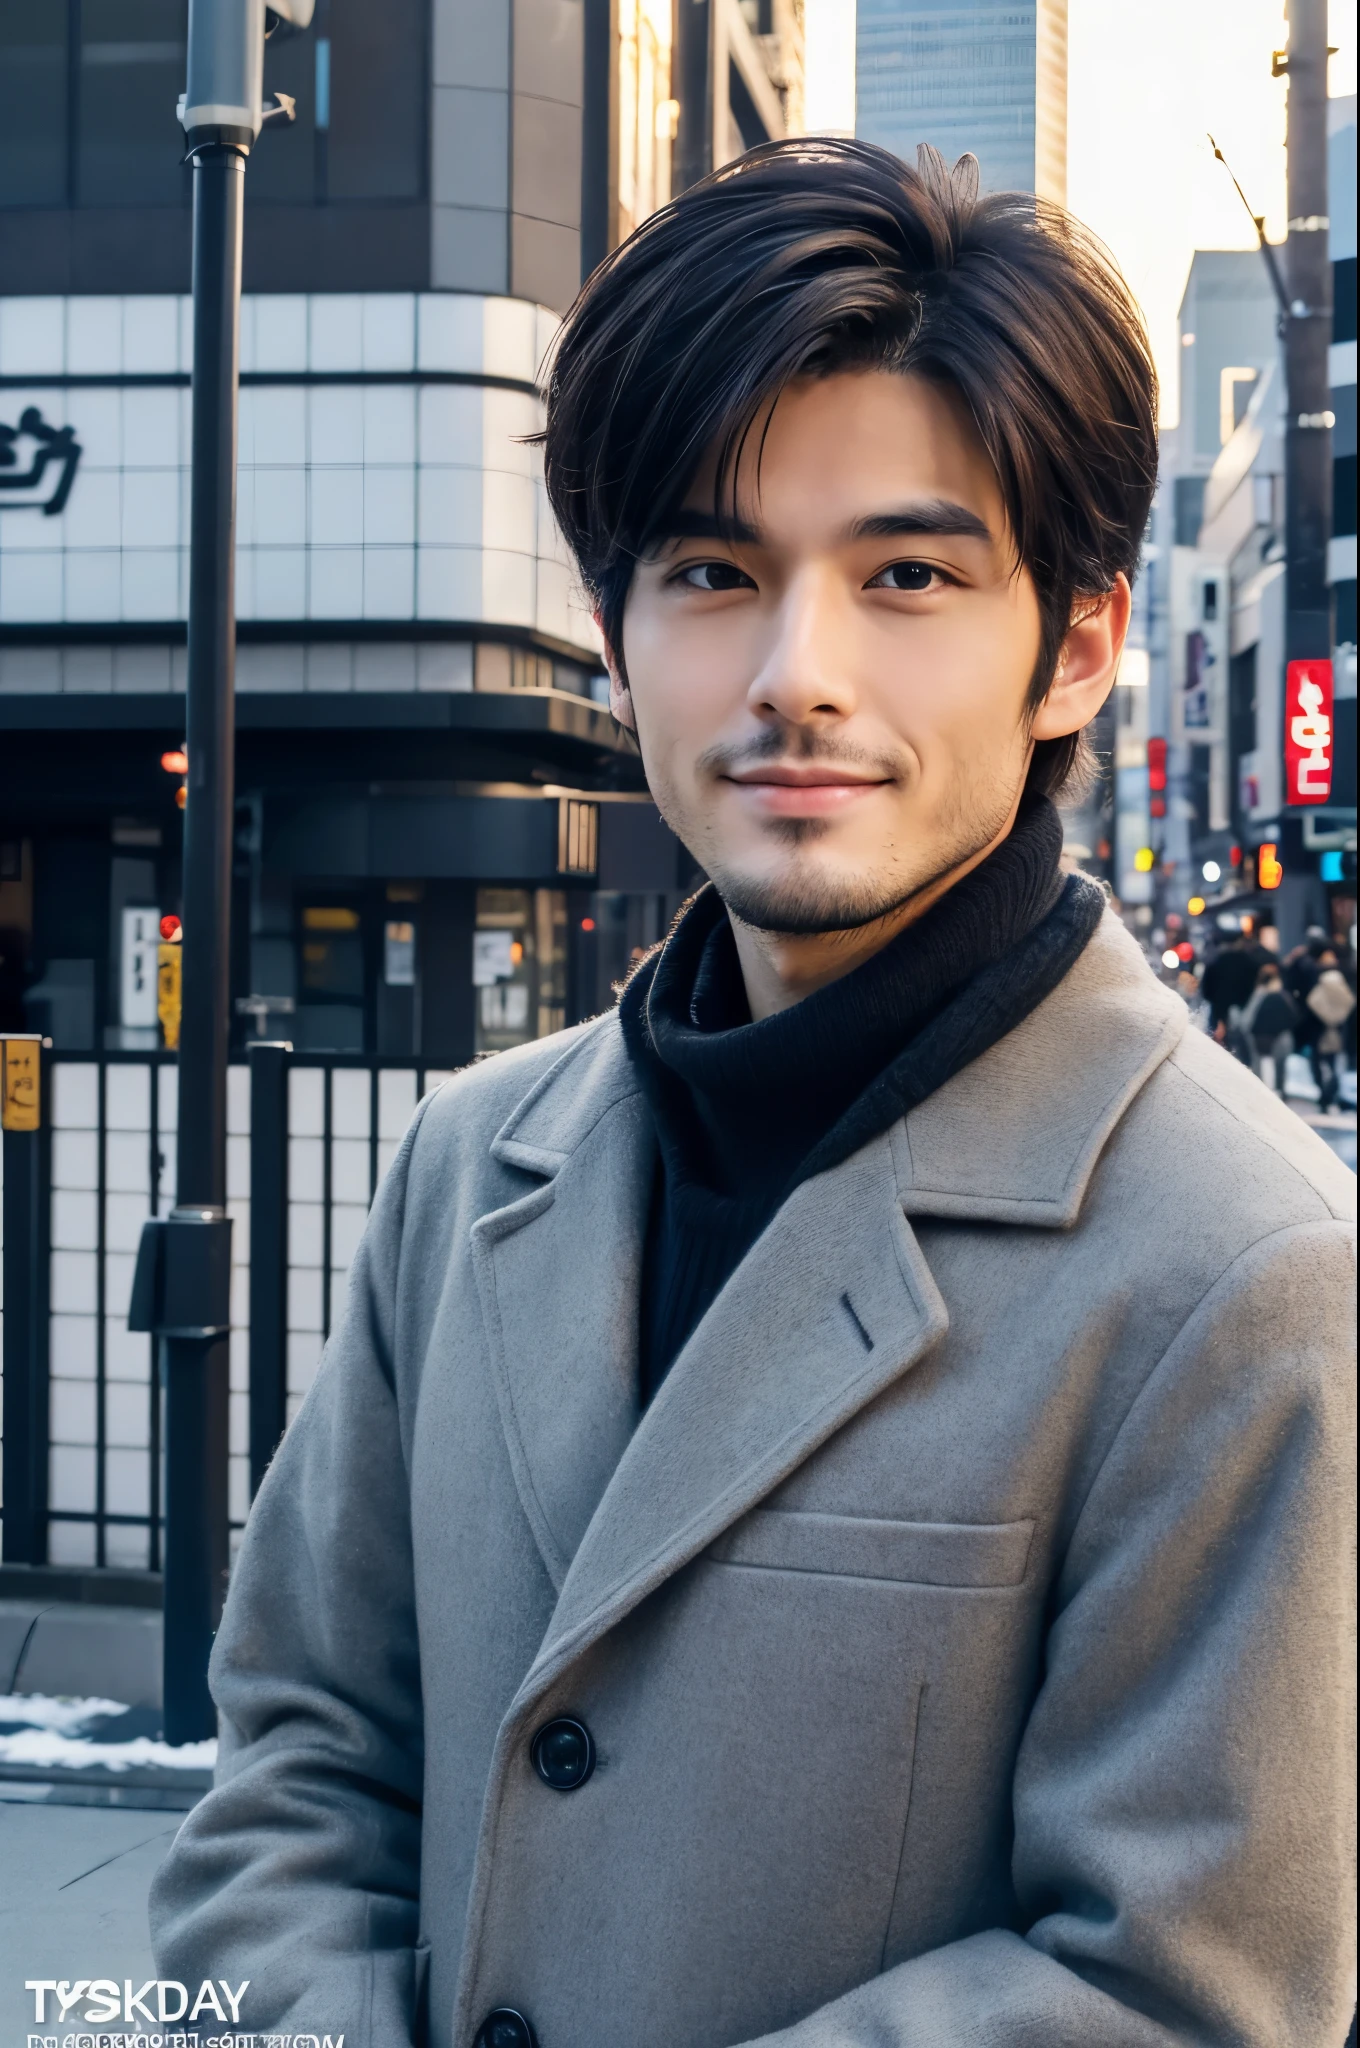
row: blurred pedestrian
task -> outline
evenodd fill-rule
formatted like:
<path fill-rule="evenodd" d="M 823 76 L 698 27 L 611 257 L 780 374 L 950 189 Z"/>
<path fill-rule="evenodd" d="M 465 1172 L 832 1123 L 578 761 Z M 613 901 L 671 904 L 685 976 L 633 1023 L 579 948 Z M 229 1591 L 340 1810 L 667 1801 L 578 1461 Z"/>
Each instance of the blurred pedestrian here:
<path fill-rule="evenodd" d="M 1269 963 L 1259 970 L 1256 988 L 1241 1017 L 1241 1027 L 1249 1045 L 1253 1069 L 1266 1085 L 1284 1096 L 1288 1055 L 1294 1050 L 1294 1031 L 1297 1020 L 1295 1005 L 1284 988 L 1279 967 Z"/>
<path fill-rule="evenodd" d="M 1317 1026 L 1309 1047 L 1310 1061 L 1323 1109 L 1328 1109 L 1336 1102 L 1340 1085 L 1340 1069 L 1344 1045 L 1343 1030 L 1356 1006 L 1356 998 L 1340 968 L 1336 952 L 1328 947 L 1317 960 L 1318 974 L 1306 998 L 1306 1006 Z"/>
<path fill-rule="evenodd" d="M 1258 974 L 1270 956 L 1246 934 L 1239 932 L 1220 948 L 1206 966 L 1200 990 L 1209 1007 L 1209 1030 L 1216 1040 L 1246 1064 L 1251 1064 L 1250 1045 L 1241 1027 L 1241 1016 L 1255 992 Z"/>
<path fill-rule="evenodd" d="M 1308 928 L 1304 944 L 1291 949 L 1283 964 L 1282 974 L 1285 988 L 1295 1003 L 1297 1018 L 1295 1029 L 1295 1050 L 1307 1057 L 1319 1087 L 1316 1044 L 1323 1027 L 1308 1003 L 1308 998 L 1320 975 L 1319 957 L 1328 946 L 1327 936 L 1318 926 Z"/>

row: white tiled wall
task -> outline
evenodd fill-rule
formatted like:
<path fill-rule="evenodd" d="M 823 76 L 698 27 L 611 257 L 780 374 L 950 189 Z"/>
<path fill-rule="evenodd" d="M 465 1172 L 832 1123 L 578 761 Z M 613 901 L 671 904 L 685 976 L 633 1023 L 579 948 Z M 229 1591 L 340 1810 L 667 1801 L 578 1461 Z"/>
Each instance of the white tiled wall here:
<path fill-rule="evenodd" d="M 543 493 L 539 452 L 523 444 L 543 423 L 539 400 L 498 386 L 247 385 L 241 390 L 236 611 L 242 620 L 467 620 L 535 628 L 595 653 L 599 646 Z M 183 618 L 187 602 L 189 393 L 176 387 L 34 387 L 0 390 L 0 419 L 12 425 L 30 403 L 53 425 L 73 425 L 83 452 L 67 507 L 56 517 L 18 506 L 0 514 L 0 623 L 151 623 Z M 242 302 L 241 368 L 264 374 L 446 371 L 534 380 L 556 329 L 556 317 L 523 301 L 454 294 L 262 295 Z M 171 298 L 0 298 L 0 375 L 182 373 L 191 363 L 189 301 Z M 94 679 L 72 686 L 59 663 L 56 681 L 29 687 L 110 687 Z M 0 688 L 25 688 L 9 662 Z"/>

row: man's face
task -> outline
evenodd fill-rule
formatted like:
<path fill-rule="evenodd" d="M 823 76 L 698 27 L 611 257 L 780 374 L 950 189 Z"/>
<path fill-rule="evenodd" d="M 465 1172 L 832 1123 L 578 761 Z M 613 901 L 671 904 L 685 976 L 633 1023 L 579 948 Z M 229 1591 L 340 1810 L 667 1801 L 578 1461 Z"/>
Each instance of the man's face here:
<path fill-rule="evenodd" d="M 650 787 L 663 814 L 743 922 L 774 932 L 846 931 L 883 917 L 1002 837 L 1015 813 L 1030 753 L 1024 705 L 1040 647 L 1040 609 L 1029 575 L 1017 566 L 996 476 L 958 398 L 917 378 L 868 371 L 794 384 L 750 435 L 736 478 L 737 539 L 715 537 L 712 462 L 697 478 L 676 536 L 634 572 L 622 632 L 627 688 L 615 681 L 615 712 L 636 729 Z"/>

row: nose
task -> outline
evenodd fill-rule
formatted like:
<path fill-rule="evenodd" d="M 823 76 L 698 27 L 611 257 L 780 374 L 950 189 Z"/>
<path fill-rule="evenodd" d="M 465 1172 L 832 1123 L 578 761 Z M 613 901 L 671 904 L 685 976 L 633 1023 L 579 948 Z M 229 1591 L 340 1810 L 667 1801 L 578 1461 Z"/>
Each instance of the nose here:
<path fill-rule="evenodd" d="M 839 721 L 850 716 L 858 705 L 851 664 L 852 631 L 839 579 L 829 567 L 808 564 L 788 580 L 773 607 L 761 664 L 748 693 L 748 707 L 759 717 L 800 725 Z"/>

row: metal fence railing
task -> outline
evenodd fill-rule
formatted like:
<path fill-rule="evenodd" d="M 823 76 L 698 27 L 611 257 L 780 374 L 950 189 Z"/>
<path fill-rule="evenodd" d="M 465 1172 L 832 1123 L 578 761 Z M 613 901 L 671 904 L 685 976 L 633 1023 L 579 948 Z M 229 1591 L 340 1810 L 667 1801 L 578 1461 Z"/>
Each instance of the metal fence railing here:
<path fill-rule="evenodd" d="M 174 1201 L 177 1072 L 171 1053 L 106 1053 L 96 1057 L 43 1053 L 39 1128 L 4 1131 L 0 1204 L 0 1330 L 3 1336 L 3 1560 L 158 1571 L 163 1547 L 163 1402 L 150 1338 L 126 1329 L 133 1266 L 143 1220 L 167 1213 Z M 254 1489 L 313 1377 L 342 1296 L 372 1198 L 422 1094 L 446 1075 L 417 1063 L 258 1045 L 228 1073 L 228 1206 L 234 1222 L 231 1321 L 229 1496 L 233 1532 L 243 1524 Z"/>

